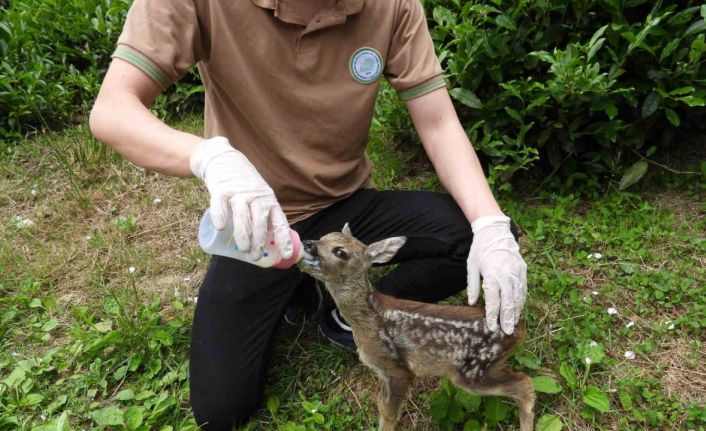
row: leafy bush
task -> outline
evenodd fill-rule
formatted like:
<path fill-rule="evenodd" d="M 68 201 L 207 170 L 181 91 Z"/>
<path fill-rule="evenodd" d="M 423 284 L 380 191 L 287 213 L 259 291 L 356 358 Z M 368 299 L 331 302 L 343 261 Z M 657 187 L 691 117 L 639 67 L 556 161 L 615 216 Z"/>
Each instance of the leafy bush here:
<path fill-rule="evenodd" d="M 24 132 L 37 128 L 60 126 L 78 114 L 85 113 L 94 100 L 113 51 L 131 1 L 127 0 L 13 0 L 0 2 L 0 143 L 20 138 Z M 163 116 L 169 111 L 184 110 L 199 100 L 190 96 L 201 88 L 195 85 L 199 80 L 193 75 L 158 101 L 158 112 Z"/>
<path fill-rule="evenodd" d="M 490 1 L 426 0 L 424 4 L 441 61 L 446 71 L 452 95 L 459 103 L 460 115 L 477 149 L 492 160 L 491 177 L 493 181 L 505 182 L 518 171 L 537 165 L 562 176 L 568 185 L 591 182 L 598 175 L 617 171 L 627 161 L 641 160 L 621 185 L 626 188 L 643 174 L 647 165 L 642 159 L 665 147 L 687 116 L 706 104 L 706 41 L 706 4 L 690 1 L 673 2 L 638 0 L 574 0 L 563 2 L 494 0 Z M 501 188 L 511 188 L 506 182 Z"/>

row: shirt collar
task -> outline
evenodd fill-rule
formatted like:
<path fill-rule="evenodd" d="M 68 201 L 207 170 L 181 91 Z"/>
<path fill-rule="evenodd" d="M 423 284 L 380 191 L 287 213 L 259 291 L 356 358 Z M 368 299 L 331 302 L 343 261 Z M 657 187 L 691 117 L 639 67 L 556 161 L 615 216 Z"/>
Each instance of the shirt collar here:
<path fill-rule="evenodd" d="M 365 0 L 338 0 L 339 3 L 343 4 L 345 10 L 347 15 L 353 15 L 358 13 L 362 10 Z M 283 0 L 251 0 L 254 4 L 260 7 L 275 10 L 277 10 L 279 4 Z"/>

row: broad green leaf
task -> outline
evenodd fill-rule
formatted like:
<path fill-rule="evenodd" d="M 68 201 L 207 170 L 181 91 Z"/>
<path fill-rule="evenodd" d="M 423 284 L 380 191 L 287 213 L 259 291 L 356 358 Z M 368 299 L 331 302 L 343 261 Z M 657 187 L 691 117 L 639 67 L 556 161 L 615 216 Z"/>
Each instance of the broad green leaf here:
<path fill-rule="evenodd" d="M 434 20 L 439 24 L 443 26 L 448 25 L 454 25 L 456 22 L 456 14 L 450 10 L 442 6 L 438 6 L 434 8 L 433 13 Z"/>
<path fill-rule="evenodd" d="M 700 13 L 702 17 L 706 20 L 706 5 L 702 5 L 700 9 Z"/>
<path fill-rule="evenodd" d="M 532 378 L 532 384 L 536 392 L 548 393 L 553 394 L 561 392 L 562 388 L 561 387 L 554 378 L 546 376 L 536 376 Z"/>
<path fill-rule="evenodd" d="M 691 36 L 700 33 L 704 31 L 706 31 L 706 20 L 702 19 L 695 21 L 686 31 L 685 30 L 684 37 L 686 37 Z"/>
<path fill-rule="evenodd" d="M 504 404 L 500 398 L 494 396 L 486 399 L 486 402 L 484 414 L 486 419 L 487 424 L 491 427 L 493 427 L 499 422 L 503 420 L 507 416 L 508 410 L 507 406 Z"/>
<path fill-rule="evenodd" d="M 117 368 L 113 374 L 113 378 L 116 380 L 121 380 L 124 378 L 127 373 L 128 367 L 126 366 L 122 366 L 118 368 Z"/>
<path fill-rule="evenodd" d="M 681 40 L 682 39 L 676 38 L 675 38 L 666 45 L 662 50 L 660 57 L 660 61 L 662 61 L 670 55 L 678 46 Z"/>
<path fill-rule="evenodd" d="M 66 431 L 70 430 L 70 424 L 68 418 L 68 413 L 67 411 L 63 411 L 59 418 L 56 421 L 54 429 L 56 431 Z"/>
<path fill-rule="evenodd" d="M 566 382 L 570 389 L 575 389 L 578 385 L 578 380 L 576 376 L 576 373 L 573 367 L 569 364 L 565 362 L 562 362 L 559 369 L 559 372 Z"/>
<path fill-rule="evenodd" d="M 700 167 L 701 171 L 705 178 L 706 178 L 706 160 L 705 160 L 701 162 Z"/>
<path fill-rule="evenodd" d="M 517 30 L 516 26 L 508 16 L 503 14 L 501 14 L 496 17 L 495 21 L 498 26 L 514 31 Z"/>
<path fill-rule="evenodd" d="M 658 92 L 652 91 L 645 99 L 643 105 L 641 114 L 642 118 L 646 118 L 654 114 L 659 107 L 661 101 L 661 97 Z"/>
<path fill-rule="evenodd" d="M 563 425 L 561 421 L 557 416 L 553 415 L 543 415 L 537 422 L 536 427 L 536 431 L 560 431 L 563 429 Z"/>
<path fill-rule="evenodd" d="M 132 431 L 137 429 L 141 425 L 143 421 L 143 408 L 136 406 L 131 406 L 126 410 L 124 414 L 124 418 L 125 424 L 128 429 Z"/>
<path fill-rule="evenodd" d="M 670 122 L 670 123 L 676 127 L 679 127 L 681 122 L 679 115 L 673 110 L 669 108 L 665 108 L 665 112 L 666 116 Z"/>
<path fill-rule="evenodd" d="M 455 88 L 450 91 L 451 96 L 455 99 L 467 106 L 474 109 L 482 109 L 483 105 L 479 98 L 472 91 L 462 88 Z"/>
<path fill-rule="evenodd" d="M 23 406 L 30 406 L 35 405 L 41 403 L 44 398 L 41 394 L 35 393 L 31 393 L 23 397 L 20 401 L 20 405 Z"/>
<path fill-rule="evenodd" d="M 276 414 L 278 410 L 280 405 L 280 401 L 278 397 L 274 395 L 269 395 L 271 396 L 268 396 L 266 405 L 268 410 L 273 417 Z"/>
<path fill-rule="evenodd" d="M 514 119 L 519 122 L 522 122 L 522 118 L 519 113 L 515 110 L 507 106 L 504 109 L 507 114 Z"/>
<path fill-rule="evenodd" d="M 27 370 L 23 366 L 19 365 L 15 367 L 8 377 L 7 377 L 1 382 L 10 388 L 13 388 L 23 380 L 25 379 L 26 374 Z"/>
<path fill-rule="evenodd" d="M 122 410 L 116 407 L 108 407 L 91 412 L 91 415 L 96 424 L 102 427 L 124 425 L 123 414 Z"/>
<path fill-rule="evenodd" d="M 133 390 L 131 389 L 125 389 L 121 391 L 115 396 L 116 401 L 117 400 L 123 401 L 130 400 L 131 400 L 135 398 L 135 394 Z"/>
<path fill-rule="evenodd" d="M 589 60 L 590 61 L 593 57 L 603 45 L 606 39 L 602 38 L 598 40 L 596 44 L 592 45 L 587 55 L 587 60 Z"/>
<path fill-rule="evenodd" d="M 103 303 L 104 309 L 107 314 L 115 316 L 120 316 L 120 305 L 115 297 L 111 295 L 106 295 L 103 299 Z"/>
<path fill-rule="evenodd" d="M 449 407 L 447 417 L 447 419 L 453 423 L 459 423 L 463 422 L 464 415 L 463 410 L 461 404 L 456 402 L 452 402 Z"/>
<path fill-rule="evenodd" d="M 482 431 L 483 429 L 482 425 L 476 420 L 470 420 L 466 422 L 464 426 L 463 431 Z"/>
<path fill-rule="evenodd" d="M 619 391 L 619 399 L 623 408 L 626 410 L 631 410 L 633 406 L 632 399 L 631 395 L 627 392 L 623 391 Z"/>
<path fill-rule="evenodd" d="M 47 408 L 47 414 L 51 414 L 60 407 L 64 405 L 67 401 L 69 397 L 65 394 L 57 397 L 51 402 Z"/>
<path fill-rule="evenodd" d="M 623 176 L 620 181 L 619 190 L 624 190 L 636 183 L 646 174 L 648 167 L 647 161 L 640 160 L 628 168 L 625 172 Z"/>
<path fill-rule="evenodd" d="M 606 114 L 611 120 L 615 118 L 617 116 L 618 112 L 618 110 L 616 106 L 612 104 L 610 105 L 608 105 L 605 109 Z"/>
<path fill-rule="evenodd" d="M 473 412 L 477 411 L 480 406 L 481 402 L 481 397 L 477 395 L 474 395 L 462 390 L 458 390 L 455 396 L 457 401 L 469 412 Z"/>
<path fill-rule="evenodd" d="M 171 346 L 173 343 L 173 339 L 170 333 L 163 329 L 158 328 L 152 331 L 152 338 L 158 341 L 162 344 L 166 346 Z"/>
<path fill-rule="evenodd" d="M 59 322 L 56 318 L 52 318 L 46 322 L 42 325 L 41 330 L 44 332 L 49 332 L 58 326 Z"/>
<path fill-rule="evenodd" d="M 695 91 L 695 87 L 691 86 L 687 86 L 683 87 L 680 87 L 673 90 L 668 93 L 671 95 L 682 95 L 691 93 Z"/>
<path fill-rule="evenodd" d="M 598 39 L 602 37 L 607 29 L 608 25 L 605 25 L 597 30 L 594 34 L 589 42 L 589 46 L 592 46 L 597 43 Z"/>
<path fill-rule="evenodd" d="M 433 418 L 437 420 L 442 420 L 446 418 L 449 407 L 451 401 L 448 395 L 444 392 L 440 391 L 434 395 L 431 399 L 430 404 L 430 412 Z"/>
<path fill-rule="evenodd" d="M 697 107 L 706 106 L 706 100 L 702 99 L 702 98 L 691 95 L 689 95 L 689 96 L 677 98 L 676 100 L 683 102 L 691 107 Z"/>
<path fill-rule="evenodd" d="M 607 394 L 599 389 L 593 385 L 589 385 L 582 393 L 584 403 L 591 407 L 592 407 L 601 412 L 604 413 L 608 412 L 610 408 L 609 400 Z"/>
<path fill-rule="evenodd" d="M 97 331 L 102 333 L 109 332 L 112 328 L 112 323 L 114 323 L 110 320 L 105 320 L 95 324 L 94 326 Z"/>

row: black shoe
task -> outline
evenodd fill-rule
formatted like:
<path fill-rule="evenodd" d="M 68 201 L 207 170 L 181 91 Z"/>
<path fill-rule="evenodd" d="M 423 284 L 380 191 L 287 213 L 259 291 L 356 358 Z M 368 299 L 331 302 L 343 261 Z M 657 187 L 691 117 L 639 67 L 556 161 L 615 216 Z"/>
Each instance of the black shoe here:
<path fill-rule="evenodd" d="M 337 308 L 332 308 L 321 312 L 319 322 L 319 327 L 322 334 L 333 343 L 352 353 L 355 353 L 357 349 L 353 337 L 352 329 L 347 323 Z"/>
<path fill-rule="evenodd" d="M 292 297 L 286 305 L 283 317 L 285 323 L 293 326 L 301 324 L 305 319 L 307 315 L 315 316 L 322 308 L 323 301 L 322 288 L 315 279 L 313 283 L 304 283 L 296 288 L 296 290 Z"/>

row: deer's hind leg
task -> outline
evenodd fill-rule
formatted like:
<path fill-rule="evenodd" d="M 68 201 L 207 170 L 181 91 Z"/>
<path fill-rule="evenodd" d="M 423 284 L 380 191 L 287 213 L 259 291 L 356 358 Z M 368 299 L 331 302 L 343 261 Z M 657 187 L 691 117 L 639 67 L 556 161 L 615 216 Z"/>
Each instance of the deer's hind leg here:
<path fill-rule="evenodd" d="M 380 379 L 381 385 L 378 401 L 378 407 L 380 415 L 379 420 L 379 431 L 394 431 L 398 421 L 400 413 L 400 408 L 405 398 L 408 389 L 414 378 L 410 372 L 402 368 L 384 369 L 373 367 Z"/>
<path fill-rule="evenodd" d="M 525 373 L 516 373 L 506 368 L 490 369 L 485 377 L 478 380 L 473 381 L 459 374 L 453 380 L 454 384 L 470 392 L 480 395 L 495 395 L 509 397 L 514 399 L 518 402 L 520 411 L 520 431 L 533 431 L 535 395 L 531 380 Z"/>

